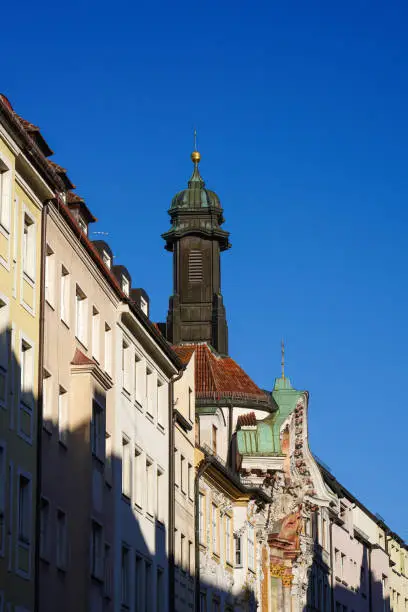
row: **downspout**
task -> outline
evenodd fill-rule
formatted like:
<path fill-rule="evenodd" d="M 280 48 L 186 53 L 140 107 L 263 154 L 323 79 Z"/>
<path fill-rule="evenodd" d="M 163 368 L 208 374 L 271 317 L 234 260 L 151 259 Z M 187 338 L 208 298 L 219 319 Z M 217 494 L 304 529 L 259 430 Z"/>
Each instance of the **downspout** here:
<path fill-rule="evenodd" d="M 335 570 L 333 560 L 333 518 L 331 518 L 330 523 L 330 555 L 331 577 L 331 608 L 332 612 L 334 612 L 335 608 L 335 604 L 334 591 L 335 587 L 334 570 Z"/>
<path fill-rule="evenodd" d="M 46 256 L 46 236 L 47 218 L 50 204 L 46 201 L 43 205 L 41 223 L 41 260 L 40 283 L 39 333 L 38 375 L 37 400 L 37 434 L 36 439 L 37 443 L 36 456 L 36 504 L 35 527 L 35 564 L 34 587 L 35 592 L 34 597 L 34 611 L 39 612 L 40 602 L 39 594 L 40 580 L 40 537 L 41 527 L 40 504 L 42 484 L 41 471 L 42 473 L 42 448 L 43 402 L 43 380 L 44 358 L 44 341 L 45 319 L 45 278 Z"/>
<path fill-rule="evenodd" d="M 175 608 L 175 578 L 174 555 L 175 515 L 175 497 L 174 493 L 175 485 L 174 447 L 174 383 L 181 379 L 184 371 L 180 371 L 177 375 L 170 379 L 169 384 L 169 488 L 168 492 L 169 506 L 169 530 L 168 549 L 169 571 L 169 582 L 168 586 L 169 602 L 169 612 L 174 612 Z"/>
<path fill-rule="evenodd" d="M 199 612 L 200 608 L 200 548 L 199 519 L 199 493 L 200 479 L 206 470 L 210 463 L 209 458 L 204 458 L 201 462 L 197 470 L 195 477 L 194 489 L 195 505 L 195 611 Z"/>

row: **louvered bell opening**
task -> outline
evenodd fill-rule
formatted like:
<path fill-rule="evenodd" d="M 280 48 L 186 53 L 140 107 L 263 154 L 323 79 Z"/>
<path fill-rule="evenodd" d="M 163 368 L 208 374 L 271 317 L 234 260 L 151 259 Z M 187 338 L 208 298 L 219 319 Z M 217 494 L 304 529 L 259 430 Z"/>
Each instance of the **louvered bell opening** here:
<path fill-rule="evenodd" d="M 190 284 L 195 284 L 203 282 L 203 255 L 201 251 L 197 250 L 191 250 L 189 254 L 189 265 L 188 280 Z"/>

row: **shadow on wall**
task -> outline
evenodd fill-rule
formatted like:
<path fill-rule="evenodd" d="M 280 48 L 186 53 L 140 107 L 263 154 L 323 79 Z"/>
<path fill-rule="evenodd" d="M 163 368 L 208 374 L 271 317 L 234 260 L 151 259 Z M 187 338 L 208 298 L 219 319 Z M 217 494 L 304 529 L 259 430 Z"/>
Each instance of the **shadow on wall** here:
<path fill-rule="evenodd" d="M 195 587 L 196 577 L 192 571 L 194 554 L 189 558 L 187 549 L 176 551 L 174 608 L 169 600 L 168 528 L 156 517 L 166 514 L 157 507 L 157 474 L 147 475 L 148 463 L 141 469 L 135 467 L 135 449 L 130 449 L 124 464 L 122 458 L 104 453 L 107 445 L 105 413 L 94 406 L 108 406 L 108 411 L 114 410 L 115 389 L 110 389 L 104 397 L 95 397 L 95 391 L 77 397 L 71 394 L 69 386 L 63 393 L 57 381 L 53 381 L 52 400 L 47 389 L 44 406 L 49 410 L 50 402 L 54 404 L 51 417 L 43 419 L 40 428 L 42 455 L 41 482 L 41 494 L 37 502 L 40 536 L 38 540 L 39 598 L 38 612 L 81 612 L 185 612 L 195 610 Z M 199 612 L 256 612 L 257 604 L 252 592 L 240 606 L 236 605 L 232 594 L 201 581 Z M 150 513 L 146 510 L 153 505 L 147 501 L 147 495 L 153 495 L 155 512 Z M 74 412 L 77 425 L 71 425 Z M 160 497 L 167 506 L 167 495 Z M 140 439 L 140 433 L 135 431 L 135 437 Z"/>
<path fill-rule="evenodd" d="M 379 547 L 362 542 L 359 544 L 363 547 L 360 564 L 356 562 L 339 551 L 338 559 L 335 558 L 335 550 L 333 546 L 331 563 L 333 570 L 332 575 L 325 558 L 325 552 L 317 541 L 315 536 L 314 541 L 314 561 L 308 577 L 307 602 L 303 612 L 389 612 L 390 608 L 389 596 L 387 592 L 387 578 L 383 576 L 384 582 L 375 578 L 372 568 L 371 559 L 372 551 Z"/>

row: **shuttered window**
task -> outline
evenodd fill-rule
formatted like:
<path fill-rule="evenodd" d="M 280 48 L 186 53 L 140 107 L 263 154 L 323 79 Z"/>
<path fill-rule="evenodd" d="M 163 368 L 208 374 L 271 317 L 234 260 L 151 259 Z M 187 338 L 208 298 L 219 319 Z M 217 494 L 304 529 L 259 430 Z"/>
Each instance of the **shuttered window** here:
<path fill-rule="evenodd" d="M 197 250 L 191 250 L 189 253 L 189 264 L 188 281 L 192 284 L 201 283 L 203 279 L 203 255 L 201 251 Z"/>

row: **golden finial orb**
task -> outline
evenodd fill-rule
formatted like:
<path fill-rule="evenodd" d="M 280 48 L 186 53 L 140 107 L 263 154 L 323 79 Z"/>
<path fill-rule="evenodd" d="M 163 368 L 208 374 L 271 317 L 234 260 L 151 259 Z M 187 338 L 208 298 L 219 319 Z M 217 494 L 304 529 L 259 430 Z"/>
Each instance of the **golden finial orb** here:
<path fill-rule="evenodd" d="M 195 164 L 200 162 L 201 158 L 201 156 L 199 152 L 195 150 L 191 154 L 191 159 Z"/>

